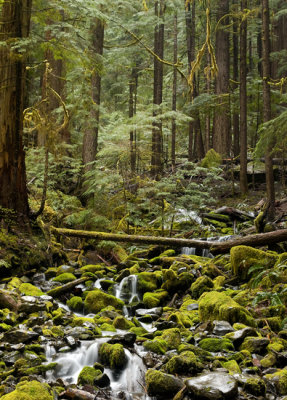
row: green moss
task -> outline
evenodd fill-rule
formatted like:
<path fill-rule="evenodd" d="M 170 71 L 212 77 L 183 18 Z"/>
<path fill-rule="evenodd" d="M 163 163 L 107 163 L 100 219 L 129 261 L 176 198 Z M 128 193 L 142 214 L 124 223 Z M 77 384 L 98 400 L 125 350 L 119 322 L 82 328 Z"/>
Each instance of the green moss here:
<path fill-rule="evenodd" d="M 77 384 L 80 385 L 94 385 L 94 381 L 98 376 L 102 374 L 102 371 L 99 370 L 92 367 L 86 366 L 81 370 L 81 371 L 78 377 Z"/>
<path fill-rule="evenodd" d="M 46 294 L 40 290 L 40 289 L 33 285 L 29 283 L 22 283 L 18 288 L 21 293 L 28 296 L 40 296 Z"/>
<path fill-rule="evenodd" d="M 204 338 L 206 339 L 202 339 L 199 343 L 199 346 L 203 349 L 210 352 L 216 352 L 225 351 L 229 352 L 234 350 L 234 347 L 232 343 L 229 339 L 221 338 Z"/>
<path fill-rule="evenodd" d="M 282 370 L 276 372 L 272 374 L 267 374 L 265 375 L 265 379 L 273 384 L 276 388 L 277 393 L 281 396 L 286 395 L 287 395 L 287 371 L 286 369 L 282 369 Z"/>
<path fill-rule="evenodd" d="M 117 331 L 115 327 L 111 324 L 105 323 L 103 323 L 100 328 L 101 328 L 102 331 L 116 332 Z"/>
<path fill-rule="evenodd" d="M 158 290 L 154 292 L 146 292 L 143 297 L 143 301 L 144 305 L 148 308 L 153 308 L 158 306 L 162 304 L 164 300 L 168 297 L 168 292 L 164 290 Z"/>
<path fill-rule="evenodd" d="M 97 313 L 106 307 L 111 305 L 117 309 L 122 309 L 124 305 L 123 301 L 118 299 L 114 296 L 105 293 L 98 289 L 89 292 L 84 301 L 85 309 L 88 313 Z"/>
<path fill-rule="evenodd" d="M 194 374 L 202 370 L 204 365 L 200 363 L 194 353 L 190 351 L 185 351 L 178 355 L 177 355 L 173 357 L 165 364 L 164 369 L 165 372 L 173 374 Z"/>
<path fill-rule="evenodd" d="M 169 349 L 177 349 L 181 343 L 181 339 L 180 330 L 177 328 L 173 328 L 169 329 L 166 329 L 161 336 L 161 340 L 162 338 L 167 344 Z"/>
<path fill-rule="evenodd" d="M 83 309 L 84 303 L 82 298 L 78 296 L 73 296 L 72 298 L 67 301 L 67 305 L 72 311 L 81 312 Z"/>
<path fill-rule="evenodd" d="M 278 258 L 278 256 L 273 253 L 267 252 L 260 250 L 247 246 L 236 246 L 231 249 L 230 253 L 231 259 L 232 272 L 242 280 L 246 280 L 248 277 L 248 272 L 250 267 L 257 265 L 262 265 L 266 268 L 270 268 L 274 266 Z"/>
<path fill-rule="evenodd" d="M 219 167 L 222 163 L 222 156 L 213 149 L 210 149 L 206 154 L 202 161 L 201 162 L 201 166 L 204 168 Z"/>
<path fill-rule="evenodd" d="M 104 343 L 100 345 L 99 350 L 99 354 L 100 360 L 103 364 L 112 368 L 113 369 L 120 369 L 124 367 L 127 361 L 127 360 L 123 346 L 124 345 L 118 344 L 114 344 Z"/>
<path fill-rule="evenodd" d="M 230 360 L 226 362 L 222 362 L 222 366 L 228 370 L 230 374 L 234 374 L 239 373 L 240 375 L 241 371 L 241 370 L 238 364 L 235 360 Z"/>
<path fill-rule="evenodd" d="M 53 400 L 53 396 L 49 392 L 49 385 L 41 383 L 37 381 L 25 381 L 20 383 L 19 383 L 14 391 L 1 397 L 1 400 Z"/>
<path fill-rule="evenodd" d="M 99 264 L 94 265 L 92 264 L 88 264 L 90 265 L 86 265 L 80 268 L 81 273 L 90 272 L 94 274 L 98 272 L 98 271 L 102 271 L 104 269 L 103 265 Z"/>
<path fill-rule="evenodd" d="M 126 318 L 122 316 L 119 316 L 115 318 L 113 324 L 115 327 L 115 328 L 123 330 L 128 330 L 133 327 L 134 327 L 134 324 L 130 321 L 126 319 Z"/>
<path fill-rule="evenodd" d="M 95 324 L 95 322 L 93 318 L 85 317 L 77 317 L 79 316 L 72 318 L 71 325 L 73 327 L 79 326 L 83 326 L 86 324 L 84 323 Z"/>
<path fill-rule="evenodd" d="M 205 292 L 211 291 L 213 287 L 213 283 L 211 279 L 208 276 L 204 275 L 200 277 L 193 283 L 192 282 L 191 289 L 192 297 L 195 299 L 197 299 Z"/>
<path fill-rule="evenodd" d="M 261 366 L 264 368 L 270 368 L 276 365 L 277 361 L 276 357 L 274 353 L 268 353 L 265 357 L 260 360 Z"/>
<path fill-rule="evenodd" d="M 161 398 L 170 398 L 174 396 L 184 386 L 183 382 L 169 374 L 166 374 L 160 371 L 150 369 L 146 372 L 145 379 L 147 390 L 148 396 L 158 396 Z"/>
<path fill-rule="evenodd" d="M 155 340 L 148 340 L 143 343 L 143 348 L 144 346 L 145 350 L 153 352 L 157 354 L 165 354 L 168 349 L 168 345 L 166 341 L 162 339 L 158 338 L 153 339 Z"/>
<path fill-rule="evenodd" d="M 266 389 L 266 385 L 262 378 L 256 377 L 249 377 L 243 385 L 244 390 L 245 390 L 250 393 L 254 396 L 258 397 L 262 396 L 265 397 Z"/>
<path fill-rule="evenodd" d="M 141 336 L 147 333 L 147 332 L 144 328 L 140 327 L 131 327 L 129 331 L 136 334 L 137 338 L 139 336 Z"/>
<path fill-rule="evenodd" d="M 13 277 L 9 282 L 7 285 L 7 288 L 10 290 L 12 290 L 19 287 L 22 283 L 21 279 L 17 277 Z"/>
<path fill-rule="evenodd" d="M 8 331 L 12 329 L 12 326 L 8 325 L 4 323 L 0 323 L 0 332 L 4 332 Z"/>
<path fill-rule="evenodd" d="M 224 276 L 217 276 L 213 281 L 213 285 L 215 290 L 217 290 L 223 287 L 224 284 L 226 279 Z"/>
<path fill-rule="evenodd" d="M 240 322 L 253 327 L 255 323 L 249 312 L 243 307 L 241 306 L 230 297 L 223 293 L 219 292 L 212 291 L 212 292 L 205 293 L 200 297 L 199 302 L 199 314 L 201 321 L 214 320 L 224 320 L 229 322 L 232 324 L 236 322 Z"/>
<path fill-rule="evenodd" d="M 59 275 L 54 278 L 53 277 L 53 281 L 58 282 L 64 284 L 76 280 L 76 278 L 74 274 L 70 273 L 67 272 Z"/>
<path fill-rule="evenodd" d="M 138 290 L 143 293 L 147 292 L 151 292 L 157 289 L 158 287 L 158 278 L 156 274 L 157 273 L 149 272 L 142 272 L 138 274 L 138 281 L 137 286 L 138 284 Z"/>

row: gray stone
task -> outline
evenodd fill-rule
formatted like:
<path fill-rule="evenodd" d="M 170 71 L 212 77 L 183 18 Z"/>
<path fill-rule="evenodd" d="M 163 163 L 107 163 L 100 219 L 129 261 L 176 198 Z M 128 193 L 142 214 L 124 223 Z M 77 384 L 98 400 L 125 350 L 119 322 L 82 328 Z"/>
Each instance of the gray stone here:
<path fill-rule="evenodd" d="M 147 309 L 137 309 L 136 312 L 136 316 L 140 316 L 151 315 L 161 316 L 161 315 L 163 311 L 162 307 L 153 307 L 155 308 Z"/>
<path fill-rule="evenodd" d="M 184 382 L 191 397 L 200 400 L 215 400 L 230 399 L 236 397 L 238 393 L 238 386 L 236 380 L 230 375 L 226 373 L 220 372 L 212 372 L 203 374 L 194 378 L 189 379 Z"/>
<path fill-rule="evenodd" d="M 35 332 L 22 329 L 16 329 L 5 333 L 4 336 L 4 340 L 10 343 L 16 344 L 19 343 L 26 343 L 33 340 L 38 338 L 39 334 Z"/>
<path fill-rule="evenodd" d="M 215 320 L 213 322 L 214 327 L 213 329 L 213 333 L 214 335 L 223 336 L 228 333 L 233 332 L 234 332 L 234 330 L 229 322 L 225 321 L 221 321 Z"/>

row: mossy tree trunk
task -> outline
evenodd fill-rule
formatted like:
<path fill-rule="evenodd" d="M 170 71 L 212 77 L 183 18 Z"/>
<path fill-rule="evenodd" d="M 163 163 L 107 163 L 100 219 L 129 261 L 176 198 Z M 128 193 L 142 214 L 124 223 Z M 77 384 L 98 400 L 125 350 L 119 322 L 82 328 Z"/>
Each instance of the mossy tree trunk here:
<path fill-rule="evenodd" d="M 25 155 L 22 142 L 23 132 L 23 121 L 25 70 L 25 56 L 12 49 L 10 44 L 15 43 L 15 40 L 27 37 L 29 33 L 30 20 L 32 0 L 17 0 L 3 2 L 0 7 L 0 29 L 1 41 L 6 42 L 6 44 L 0 46 L 0 206 L 5 208 L 12 209 L 27 218 L 29 211 L 26 181 L 25 164 Z"/>

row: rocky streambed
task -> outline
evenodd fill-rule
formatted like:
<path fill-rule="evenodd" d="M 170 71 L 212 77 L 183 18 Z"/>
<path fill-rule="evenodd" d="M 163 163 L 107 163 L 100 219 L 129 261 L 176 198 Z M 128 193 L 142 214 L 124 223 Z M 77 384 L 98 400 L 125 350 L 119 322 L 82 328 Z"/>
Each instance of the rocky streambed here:
<path fill-rule="evenodd" d="M 4 400 L 101 399 L 153 400 L 168 399 L 287 399 L 287 323 L 285 327 L 287 292 L 287 253 L 267 252 L 239 245 L 231 250 L 231 254 L 212 258 L 177 253 L 172 249 L 161 252 L 159 248 L 151 248 L 133 253 L 128 256 L 121 252 L 122 261 L 114 265 L 72 262 L 53 268 L 38 268 L 37 272 L 2 279 L 0 289 L 0 379 L 0 398 Z"/>

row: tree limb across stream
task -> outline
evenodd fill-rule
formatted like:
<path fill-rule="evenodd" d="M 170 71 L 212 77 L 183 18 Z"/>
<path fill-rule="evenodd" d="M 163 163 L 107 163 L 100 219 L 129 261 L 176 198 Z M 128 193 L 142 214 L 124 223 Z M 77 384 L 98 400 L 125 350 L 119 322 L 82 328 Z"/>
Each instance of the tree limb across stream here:
<path fill-rule="evenodd" d="M 251 235 L 243 237 L 239 236 L 233 239 L 225 241 L 213 241 L 193 239 L 173 238 L 166 237 L 144 236 L 136 235 L 118 234 L 102 232 L 78 230 L 50 227 L 52 233 L 64 236 L 100 240 L 108 240 L 122 242 L 148 244 L 154 244 L 175 247 L 194 247 L 200 249 L 209 249 L 214 254 L 225 253 L 229 251 L 232 247 L 240 245 L 257 246 L 262 246 L 287 241 L 287 229 L 283 229 L 271 232 Z"/>

